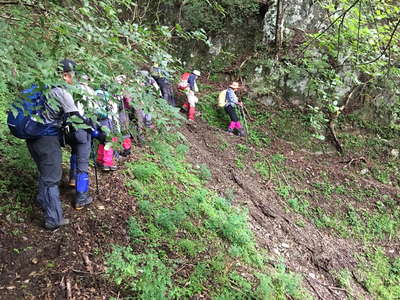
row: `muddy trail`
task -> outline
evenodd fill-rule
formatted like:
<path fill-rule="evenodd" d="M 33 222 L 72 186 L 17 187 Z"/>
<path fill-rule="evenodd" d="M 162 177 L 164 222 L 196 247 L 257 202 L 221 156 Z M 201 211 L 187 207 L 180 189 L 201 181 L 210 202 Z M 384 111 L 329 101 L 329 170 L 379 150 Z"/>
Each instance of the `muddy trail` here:
<path fill-rule="evenodd" d="M 95 193 L 94 174 L 90 174 L 95 202 L 89 207 L 81 211 L 75 211 L 71 205 L 73 191 L 66 186 L 64 178 L 61 192 L 65 216 L 73 223 L 52 233 L 41 228 L 41 215 L 38 207 L 32 207 L 28 217 L 23 221 L 0 220 L 0 299 L 106 299 L 121 296 L 117 288 L 104 278 L 105 270 L 104 257 L 112 248 L 112 244 L 129 245 L 129 240 L 126 230 L 126 220 L 137 210 L 135 198 L 129 195 L 124 183 L 125 175 L 122 160 L 120 169 L 113 173 L 99 173 L 99 194 Z M 256 158 L 249 154 L 242 159 L 246 168 L 240 169 L 235 164 L 236 147 L 237 143 L 246 144 L 246 139 L 228 135 L 224 131 L 209 126 L 199 118 L 195 123 L 186 123 L 182 125 L 181 132 L 187 139 L 190 150 L 187 158 L 195 167 L 205 163 L 213 174 L 207 187 L 222 195 L 233 192 L 235 205 L 248 208 L 249 214 L 249 223 L 256 237 L 260 249 L 266 249 L 269 254 L 269 264 L 276 266 L 283 256 L 287 269 L 302 275 L 304 285 L 316 299 L 345 299 L 351 296 L 357 299 L 370 299 L 357 276 L 353 274 L 355 285 L 351 292 L 339 287 L 332 275 L 332 270 L 348 269 L 353 270 L 356 266 L 355 253 L 363 252 L 363 244 L 354 240 L 340 238 L 331 231 L 319 229 L 305 218 L 292 212 L 277 193 L 272 178 L 262 179 L 251 167 Z M 323 170 L 340 180 L 345 180 L 352 170 L 344 167 L 343 158 L 333 154 L 315 154 L 305 151 L 295 150 L 291 144 L 275 138 L 271 146 L 263 149 L 261 154 L 265 157 L 278 153 L 287 157 L 286 164 L 292 168 L 303 170 L 306 175 L 304 186 Z M 134 161 L 139 152 L 150 150 L 135 148 L 132 155 L 125 160 Z M 386 187 L 377 182 L 364 182 L 363 185 L 385 189 Z M 397 246 L 390 245 L 395 255 L 399 255 L 400 247 L 397 242 Z M 299 218 L 303 222 L 304 226 L 298 226 Z M 341 209 L 330 205 L 326 206 L 331 209 Z M 226 146 L 221 150 L 221 142 Z"/>

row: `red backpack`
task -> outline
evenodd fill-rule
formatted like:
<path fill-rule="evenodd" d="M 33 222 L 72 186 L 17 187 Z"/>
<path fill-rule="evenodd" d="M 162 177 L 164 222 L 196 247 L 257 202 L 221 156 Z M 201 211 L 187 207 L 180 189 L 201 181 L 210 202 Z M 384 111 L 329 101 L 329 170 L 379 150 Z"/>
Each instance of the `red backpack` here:
<path fill-rule="evenodd" d="M 178 84 L 177 88 L 180 90 L 184 90 L 188 87 L 189 83 L 188 85 L 188 81 L 190 74 L 191 73 L 186 72 L 182 74 L 180 78 L 180 82 Z"/>

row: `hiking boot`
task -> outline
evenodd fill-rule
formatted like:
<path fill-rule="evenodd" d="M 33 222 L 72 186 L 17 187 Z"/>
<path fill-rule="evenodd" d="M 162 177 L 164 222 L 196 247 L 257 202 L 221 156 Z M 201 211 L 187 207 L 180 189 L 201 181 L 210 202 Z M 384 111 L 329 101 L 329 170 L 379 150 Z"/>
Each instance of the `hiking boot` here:
<path fill-rule="evenodd" d="M 70 179 L 68 183 L 68 186 L 73 187 L 77 186 L 76 185 L 76 183 L 75 179 Z"/>
<path fill-rule="evenodd" d="M 104 165 L 100 165 L 102 166 L 98 168 L 102 171 L 108 172 L 106 171 L 115 171 L 119 168 L 115 165 L 108 166 Z"/>
<path fill-rule="evenodd" d="M 246 135 L 246 133 L 244 129 L 242 128 L 237 129 L 238 132 L 238 136 L 243 137 L 247 136 Z"/>
<path fill-rule="evenodd" d="M 59 223 L 61 224 L 56 225 L 45 222 L 44 227 L 45 228 L 48 230 L 54 231 L 55 230 L 62 226 L 68 225 L 70 223 L 69 219 L 64 219 Z"/>
<path fill-rule="evenodd" d="M 110 165 L 112 166 L 107 166 L 108 170 L 107 168 L 107 171 L 115 171 L 119 168 L 115 165 Z"/>
<path fill-rule="evenodd" d="M 93 199 L 90 195 L 89 197 L 89 192 L 76 192 L 75 204 L 74 207 L 76 210 L 80 210 L 84 207 L 92 203 L 93 201 Z"/>
<path fill-rule="evenodd" d="M 228 133 L 229 135 L 233 135 L 234 133 L 234 132 L 233 128 L 227 128 L 229 129 L 225 132 Z"/>
<path fill-rule="evenodd" d="M 120 154 L 121 156 L 126 157 L 130 155 L 131 154 L 131 150 L 129 149 L 124 149 L 124 150 L 120 152 Z"/>

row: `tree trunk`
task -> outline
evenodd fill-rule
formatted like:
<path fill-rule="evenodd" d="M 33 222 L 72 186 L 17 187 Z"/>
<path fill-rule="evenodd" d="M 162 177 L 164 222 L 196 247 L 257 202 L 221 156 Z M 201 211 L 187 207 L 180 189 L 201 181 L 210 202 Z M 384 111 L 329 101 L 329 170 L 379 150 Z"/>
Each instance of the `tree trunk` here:
<path fill-rule="evenodd" d="M 275 35 L 275 57 L 278 61 L 279 60 L 283 42 L 283 23 L 284 19 L 283 12 L 283 4 L 284 0 L 277 0 L 276 7 L 276 14 Z"/>

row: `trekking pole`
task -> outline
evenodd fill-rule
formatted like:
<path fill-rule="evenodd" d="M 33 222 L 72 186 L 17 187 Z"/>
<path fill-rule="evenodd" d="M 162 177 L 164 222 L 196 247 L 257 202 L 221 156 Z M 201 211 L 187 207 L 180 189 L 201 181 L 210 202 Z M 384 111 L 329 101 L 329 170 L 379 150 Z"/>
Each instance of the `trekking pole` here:
<path fill-rule="evenodd" d="M 92 139 L 91 143 L 91 147 L 92 157 L 94 164 L 95 179 L 96 185 L 96 194 L 99 195 L 98 178 L 97 168 L 96 159 L 94 148 L 94 144 Z"/>
<path fill-rule="evenodd" d="M 240 110 L 243 120 L 246 132 L 246 136 L 247 135 L 249 134 L 247 120 L 245 115 L 244 106 L 239 106 L 240 108 Z"/>
<path fill-rule="evenodd" d="M 249 120 L 252 121 L 252 120 L 251 116 L 249 112 L 245 106 L 243 106 L 243 109 L 245 113 L 246 113 Z"/>

